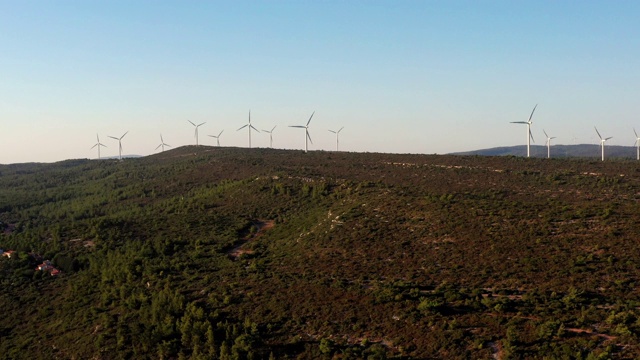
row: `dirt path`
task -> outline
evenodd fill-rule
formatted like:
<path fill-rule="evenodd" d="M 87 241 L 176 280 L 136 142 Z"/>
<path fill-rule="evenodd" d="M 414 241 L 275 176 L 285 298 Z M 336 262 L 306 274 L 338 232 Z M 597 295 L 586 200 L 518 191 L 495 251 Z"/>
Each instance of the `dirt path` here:
<path fill-rule="evenodd" d="M 598 333 L 587 329 L 573 328 L 566 328 L 565 330 L 569 332 L 581 334 L 585 334 L 591 336 L 595 336 L 600 337 L 606 340 L 613 340 L 617 338 L 616 336 L 606 335 L 608 334 Z"/>
<path fill-rule="evenodd" d="M 229 257 L 233 260 L 235 260 L 240 256 L 244 254 L 250 254 L 254 252 L 251 250 L 242 248 L 245 244 L 256 240 L 268 230 L 275 226 L 275 221 L 271 220 L 256 220 L 251 224 L 258 229 L 253 235 L 250 232 L 240 239 L 237 244 L 226 252 Z"/>

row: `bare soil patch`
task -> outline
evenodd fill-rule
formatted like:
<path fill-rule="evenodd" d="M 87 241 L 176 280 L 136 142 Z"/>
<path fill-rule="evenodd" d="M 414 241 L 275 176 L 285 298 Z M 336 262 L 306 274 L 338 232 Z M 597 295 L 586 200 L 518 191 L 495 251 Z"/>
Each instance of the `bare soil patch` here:
<path fill-rule="evenodd" d="M 12 234 L 15 230 L 16 226 L 15 224 L 7 224 L 7 226 L 4 230 L 4 234 L 8 235 Z"/>
<path fill-rule="evenodd" d="M 231 259 L 236 260 L 240 256 L 244 254 L 249 254 L 253 253 L 253 250 L 247 249 L 243 249 L 243 246 L 248 243 L 256 240 L 261 236 L 268 230 L 275 226 L 275 221 L 271 220 L 256 220 L 252 222 L 252 227 L 257 228 L 257 232 L 253 233 L 248 229 L 246 234 L 241 238 L 239 240 L 237 244 L 226 252 Z"/>
<path fill-rule="evenodd" d="M 492 355 L 493 359 L 500 360 L 504 358 L 504 353 L 502 348 L 502 344 L 499 342 L 491 342 L 487 345 L 492 349 Z"/>

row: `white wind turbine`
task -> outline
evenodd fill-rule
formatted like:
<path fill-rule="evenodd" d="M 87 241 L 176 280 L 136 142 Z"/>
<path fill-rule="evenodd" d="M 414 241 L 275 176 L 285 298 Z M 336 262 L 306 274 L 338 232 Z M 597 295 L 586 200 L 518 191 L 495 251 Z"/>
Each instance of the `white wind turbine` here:
<path fill-rule="evenodd" d="M 613 137 L 608 137 L 603 139 L 596 127 L 594 125 L 594 128 L 596 131 L 600 139 L 602 159 L 603 162 L 604 160 L 604 150 L 605 142 L 612 138 Z"/>
<path fill-rule="evenodd" d="M 199 146 L 199 142 L 198 139 L 199 137 L 198 133 L 198 129 L 200 126 L 205 124 L 206 122 L 201 123 L 197 125 L 189 120 L 188 120 L 195 128 L 195 134 L 194 134 L 196 141 L 196 146 Z"/>
<path fill-rule="evenodd" d="M 634 145 L 636 145 L 637 149 L 637 160 L 640 160 L 640 138 L 637 133 L 634 127 L 634 133 L 636 137 L 636 141 L 635 141 Z"/>
<path fill-rule="evenodd" d="M 277 126 L 277 125 L 273 127 L 270 131 L 268 130 L 263 130 L 263 132 L 268 133 L 270 136 L 270 148 L 273 148 L 272 143 L 273 137 L 272 139 L 272 134 L 274 130 Z"/>
<path fill-rule="evenodd" d="M 547 139 L 546 142 L 547 149 L 548 154 L 548 158 L 550 158 L 550 148 L 551 140 L 557 138 L 555 137 L 549 137 L 549 136 L 543 128 L 543 133 L 544 133 Z"/>
<path fill-rule="evenodd" d="M 288 127 L 301 128 L 305 129 L 305 154 L 308 150 L 308 142 L 311 142 L 312 144 L 312 141 L 310 137 L 308 129 L 309 129 L 309 124 L 312 118 L 315 113 L 315 110 L 310 117 L 306 125 L 302 126 L 290 126 Z"/>
<path fill-rule="evenodd" d="M 245 125 L 238 129 L 237 130 L 237 131 L 241 130 L 246 127 L 248 127 L 248 132 L 249 132 L 248 136 L 249 140 L 249 148 L 251 148 L 251 131 L 252 129 L 256 131 L 257 132 L 259 132 L 259 130 L 254 127 L 251 123 L 250 110 L 249 113 L 249 120 L 248 124 Z"/>
<path fill-rule="evenodd" d="M 108 147 L 100 142 L 98 134 L 96 134 L 97 142 L 91 149 L 95 148 L 96 146 L 98 149 L 98 159 L 100 159 L 101 158 L 100 153 L 100 147 Z"/>
<path fill-rule="evenodd" d="M 531 121 L 533 114 L 537 108 L 537 104 L 536 104 L 532 111 L 528 121 L 527 122 L 521 121 L 516 122 L 512 122 L 510 123 L 519 124 L 526 124 L 527 126 L 527 157 L 530 157 L 530 141 L 534 141 L 533 136 L 531 131 L 531 127 L 532 121 Z"/>
<path fill-rule="evenodd" d="M 224 131 L 223 129 L 217 136 L 213 135 L 208 135 L 208 136 L 216 139 L 217 141 L 217 146 L 220 147 L 220 143 L 219 139 L 221 135 Z"/>
<path fill-rule="evenodd" d="M 162 147 L 162 152 L 166 151 L 165 150 L 164 148 L 165 146 L 172 147 L 168 144 L 164 143 L 162 135 L 160 133 L 161 143 L 156 147 L 155 151 L 156 150 L 161 147 Z"/>
<path fill-rule="evenodd" d="M 333 133 L 336 134 L 336 151 L 339 151 L 339 133 L 345 128 L 343 127 L 336 131 L 332 130 L 329 129 L 328 131 Z"/>
<path fill-rule="evenodd" d="M 118 140 L 119 144 L 119 160 L 122 160 L 122 148 L 121 141 L 128 133 L 128 131 L 127 131 L 119 138 L 111 136 L 108 136 L 113 139 Z"/>

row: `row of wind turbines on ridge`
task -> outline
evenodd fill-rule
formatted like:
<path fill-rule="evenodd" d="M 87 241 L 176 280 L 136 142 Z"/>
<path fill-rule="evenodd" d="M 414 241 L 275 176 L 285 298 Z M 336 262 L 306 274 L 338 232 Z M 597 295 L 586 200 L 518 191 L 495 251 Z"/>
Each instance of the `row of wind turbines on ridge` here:
<path fill-rule="evenodd" d="M 530 157 L 530 142 L 533 141 L 535 142 L 531 131 L 532 119 L 534 113 L 537 107 L 537 103 L 533 109 L 528 120 L 529 121 L 516 121 L 510 123 L 519 124 L 527 124 L 527 157 Z M 605 146 L 605 142 L 613 138 L 611 137 L 603 138 L 596 127 L 594 126 L 595 131 L 600 139 L 601 153 L 601 158 L 603 162 L 605 159 L 605 155 L 604 150 Z M 550 158 L 550 154 L 551 140 L 557 137 L 550 137 L 543 128 L 543 132 L 546 137 L 546 141 L 545 145 L 547 148 L 547 158 Z M 637 160 L 640 160 L 640 138 L 637 132 L 633 128 L 636 139 L 634 145 L 637 149 Z"/>
<path fill-rule="evenodd" d="M 308 143 L 313 144 L 309 132 L 309 125 L 315 113 L 315 110 L 311 115 L 306 124 L 307 125 L 294 125 L 288 126 L 294 128 L 301 128 L 305 129 L 305 153 L 308 152 Z M 237 132 L 247 127 L 248 133 L 249 148 L 251 148 L 251 134 L 252 130 L 260 133 L 260 130 L 253 126 L 251 122 L 251 112 L 249 111 L 248 123 L 236 130 Z M 205 124 L 206 122 L 196 124 L 190 120 L 186 120 L 195 127 L 194 137 L 196 142 L 196 146 L 199 146 L 199 135 L 198 131 L 199 127 Z M 118 141 L 119 145 L 119 159 L 122 160 L 122 139 L 127 135 L 129 130 L 119 137 L 107 136 Z M 101 143 L 98 134 L 96 134 L 97 143 L 91 147 L 91 150 L 97 147 L 99 160 L 101 158 L 100 149 L 102 147 L 108 147 Z M 328 130 L 336 135 L 336 151 L 339 151 L 339 133 L 345 128 L 343 127 L 336 131 L 332 130 Z M 270 140 L 270 147 L 273 148 L 273 132 L 277 126 L 277 125 L 270 130 L 262 130 L 262 132 L 269 134 Z M 161 133 L 160 135 L 161 143 L 154 149 L 156 150 L 160 148 L 164 151 L 166 146 L 171 147 L 170 145 L 165 143 Z M 220 137 L 224 131 L 223 129 L 218 135 L 208 135 L 208 136 L 216 139 L 218 148 L 220 145 Z"/>

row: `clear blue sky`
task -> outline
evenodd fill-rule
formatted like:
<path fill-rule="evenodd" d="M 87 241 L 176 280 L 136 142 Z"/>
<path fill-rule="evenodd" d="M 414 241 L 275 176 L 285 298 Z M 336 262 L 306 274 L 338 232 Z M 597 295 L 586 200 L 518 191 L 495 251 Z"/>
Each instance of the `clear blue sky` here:
<path fill-rule="evenodd" d="M 404 153 L 444 153 L 525 143 L 525 127 L 508 122 L 526 120 L 535 103 L 539 104 L 532 129 L 537 144 L 544 144 L 543 128 L 560 143 L 595 143 L 594 125 L 616 145 L 633 145 L 633 126 L 640 130 L 640 2 L 636 1 L 162 1 L 56 1 L 0 0 L 0 163 L 57 161 L 70 158 L 96 158 L 95 133 L 108 148 L 102 150 L 103 157 L 117 155 L 117 141 L 107 138 L 131 131 L 123 140 L 124 154 L 153 154 L 161 132 L 166 142 L 174 147 L 194 143 L 193 128 L 187 121 L 206 122 L 200 129 L 200 143 L 214 145 L 215 139 L 205 136 L 225 130 L 220 140 L 223 146 L 247 146 L 247 131 L 237 132 L 252 110 L 252 123 L 260 129 L 274 129 L 274 148 L 304 148 L 304 130 L 286 127 L 305 123 L 312 111 L 316 111 L 310 127 L 314 150 L 333 150 L 336 137 L 326 130 L 345 127 L 340 136 L 341 150 Z M 268 134 L 253 134 L 253 146 L 268 147 Z"/>

